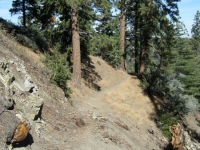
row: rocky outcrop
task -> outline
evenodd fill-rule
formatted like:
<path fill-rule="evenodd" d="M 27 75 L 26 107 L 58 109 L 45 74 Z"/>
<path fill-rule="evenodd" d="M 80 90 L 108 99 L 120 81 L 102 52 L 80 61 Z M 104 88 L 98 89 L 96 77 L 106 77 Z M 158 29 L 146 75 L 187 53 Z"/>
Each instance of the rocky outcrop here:
<path fill-rule="evenodd" d="M 14 135 L 16 135 L 16 132 L 19 132 L 21 128 L 18 127 L 20 123 L 24 120 L 28 120 L 28 122 L 31 122 L 38 119 L 40 116 L 41 111 L 43 104 L 43 99 L 39 96 L 38 92 L 38 88 L 36 84 L 33 82 L 31 77 L 26 70 L 26 68 L 23 60 L 18 59 L 17 55 L 12 57 L 7 58 L 5 55 L 1 55 L 0 58 L 0 96 L 1 94 L 0 101 L 0 144 L 0 148 L 5 149 L 7 149 L 7 147 L 13 138 Z M 27 136 L 27 132 L 24 137 L 24 138 Z M 20 118 L 16 117 L 20 115 Z"/>
<path fill-rule="evenodd" d="M 185 150 L 199 150 L 200 148 L 200 143 L 199 143 L 193 139 L 191 139 L 191 137 L 186 130 L 185 132 L 184 130 L 184 146 Z"/>

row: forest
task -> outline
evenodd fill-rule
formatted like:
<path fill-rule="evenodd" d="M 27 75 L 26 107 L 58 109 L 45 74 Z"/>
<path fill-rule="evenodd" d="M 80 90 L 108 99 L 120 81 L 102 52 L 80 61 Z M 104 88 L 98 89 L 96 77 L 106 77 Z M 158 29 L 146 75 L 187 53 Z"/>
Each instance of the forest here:
<path fill-rule="evenodd" d="M 81 67 L 81 63 L 89 65 L 90 61 L 89 55 L 99 56 L 116 69 L 121 69 L 129 74 L 137 76 L 141 81 L 141 86 L 146 94 L 151 98 L 157 96 L 162 100 L 165 107 L 159 114 L 161 118 L 166 119 L 171 123 L 175 120 L 181 120 L 182 116 L 194 110 L 199 110 L 200 98 L 200 10 L 196 13 L 191 31 L 192 37 L 186 38 L 187 32 L 184 23 L 180 21 L 178 5 L 179 0 L 84 0 L 13 0 L 12 7 L 9 11 L 13 15 L 19 14 L 20 25 L 15 25 L 2 19 L 0 21 L 5 23 L 0 28 L 5 30 L 9 33 L 13 34 L 20 43 L 31 48 L 37 53 L 44 53 L 45 57 L 44 62 L 51 71 L 51 78 L 52 82 L 61 87 L 67 97 L 72 92 L 67 85 L 67 80 L 72 80 L 76 88 L 81 88 L 81 78 L 85 75 Z"/>

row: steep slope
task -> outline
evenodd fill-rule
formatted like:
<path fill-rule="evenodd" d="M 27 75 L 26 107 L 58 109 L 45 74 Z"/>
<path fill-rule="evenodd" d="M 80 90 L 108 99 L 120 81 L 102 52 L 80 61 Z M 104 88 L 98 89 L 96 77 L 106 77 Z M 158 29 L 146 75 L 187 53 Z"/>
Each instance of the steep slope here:
<path fill-rule="evenodd" d="M 83 63 L 83 77 L 81 89 L 75 89 L 70 81 L 69 84 L 73 92 L 70 99 L 66 99 L 62 90 L 50 82 L 49 75 L 41 61 L 42 54 L 38 54 L 34 53 L 29 49 L 20 45 L 0 32 L 0 50 L 1 56 L 0 58 L 1 64 L 7 64 L 7 68 L 1 70 L 2 78 L 1 82 L 6 81 L 6 77 L 12 73 L 14 80 L 10 83 L 14 94 L 15 105 L 11 113 L 20 115 L 30 123 L 31 129 L 27 138 L 24 143 L 18 145 L 14 145 L 13 149 L 23 150 L 28 149 L 36 150 L 40 149 L 45 150 L 55 150 L 59 149 L 66 150 L 87 150 L 92 149 L 125 150 L 129 149 L 131 150 L 162 149 L 168 143 L 156 126 L 153 120 L 155 114 L 154 107 L 149 98 L 144 94 L 139 86 L 139 81 L 136 77 L 128 75 L 122 71 L 113 69 L 104 61 L 97 57 L 90 56 L 91 61 L 88 65 Z M 0 134 L 4 131 L 0 121 Z M 0 118 L 5 119 L 3 115 L 0 115 Z"/>
<path fill-rule="evenodd" d="M 139 86 L 139 81 L 135 76 L 131 76 L 120 70 L 116 70 L 112 68 L 104 61 L 97 57 L 90 56 L 92 63 L 95 69 L 90 74 L 94 74 L 95 71 L 100 78 L 101 79 L 96 80 L 96 84 L 102 90 L 98 91 L 94 91 L 83 85 L 81 90 L 74 89 L 74 92 L 71 96 L 74 108 L 82 112 L 86 112 L 93 117 L 94 120 L 96 120 L 97 124 L 95 131 L 95 134 L 90 133 L 85 136 L 88 136 L 83 144 L 84 146 L 79 149 L 81 149 L 86 145 L 88 145 L 88 138 L 91 142 L 87 148 L 98 149 L 102 149 L 102 146 L 106 146 L 105 149 L 162 149 L 168 143 L 161 133 L 157 128 L 153 120 L 153 116 L 155 116 L 155 112 L 154 107 L 149 98 L 144 94 L 142 90 Z"/>

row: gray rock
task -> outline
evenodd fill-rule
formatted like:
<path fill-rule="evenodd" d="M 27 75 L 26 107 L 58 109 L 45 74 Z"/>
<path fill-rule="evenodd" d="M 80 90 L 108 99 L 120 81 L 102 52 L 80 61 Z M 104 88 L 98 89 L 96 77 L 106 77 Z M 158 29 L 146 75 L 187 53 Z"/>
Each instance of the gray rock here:
<path fill-rule="evenodd" d="M 193 141 L 191 139 L 187 131 L 184 131 L 184 137 L 185 145 L 184 143 L 185 150 L 196 150 L 200 149 L 200 143 Z"/>
<path fill-rule="evenodd" d="M 17 125 L 21 122 L 20 121 L 15 115 L 12 111 L 4 111 L 0 116 L 0 132 L 1 136 L 0 137 L 0 145 L 5 145 L 6 142 L 10 142 L 11 141 Z"/>

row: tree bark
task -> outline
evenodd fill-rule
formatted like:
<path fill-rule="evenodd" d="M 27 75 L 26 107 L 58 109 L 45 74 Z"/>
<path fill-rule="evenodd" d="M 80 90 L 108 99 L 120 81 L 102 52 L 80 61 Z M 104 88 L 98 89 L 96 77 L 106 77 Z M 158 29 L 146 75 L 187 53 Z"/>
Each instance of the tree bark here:
<path fill-rule="evenodd" d="M 79 28 L 78 17 L 78 13 L 76 9 L 74 8 L 72 8 L 72 41 L 73 57 L 73 79 L 72 77 L 75 86 L 76 88 L 80 88 L 81 86 L 81 62 L 80 45 Z"/>
<path fill-rule="evenodd" d="M 142 44 L 143 46 L 142 45 L 142 50 L 140 56 L 140 73 L 143 73 L 145 71 L 146 67 L 146 62 L 147 54 L 149 47 L 149 31 L 150 33 L 149 29 L 145 29 L 143 33 L 143 38 L 144 36 Z M 151 13 L 150 15 L 151 9 L 149 9 L 149 10 L 146 15 L 146 24 L 149 24 L 151 19 Z M 152 3 L 152 1 L 149 1 L 148 6 L 150 8 Z"/>
<path fill-rule="evenodd" d="M 138 22 L 139 24 L 138 11 L 139 11 L 138 8 L 138 3 L 136 0 L 135 9 L 135 19 L 134 24 L 135 22 L 135 70 L 136 76 L 138 74 L 139 70 L 139 58 L 138 54 L 139 52 L 138 37 Z"/>
<path fill-rule="evenodd" d="M 140 58 L 140 73 L 143 73 L 145 71 L 146 65 L 147 49 L 147 48 L 148 47 L 144 46 L 143 47 Z"/>
<path fill-rule="evenodd" d="M 125 4 L 124 0 L 122 0 L 122 4 L 120 5 L 122 5 L 121 9 L 120 20 L 120 48 L 123 55 L 122 61 L 121 62 L 121 66 L 122 70 L 126 70 L 125 65 L 125 55 L 124 57 L 125 49 L 125 15 L 124 2 Z"/>
<path fill-rule="evenodd" d="M 23 11 L 22 9 L 23 13 L 23 25 L 25 28 L 26 24 L 26 19 L 25 6 L 25 0 L 23 0 L 22 3 L 22 7 Z"/>

